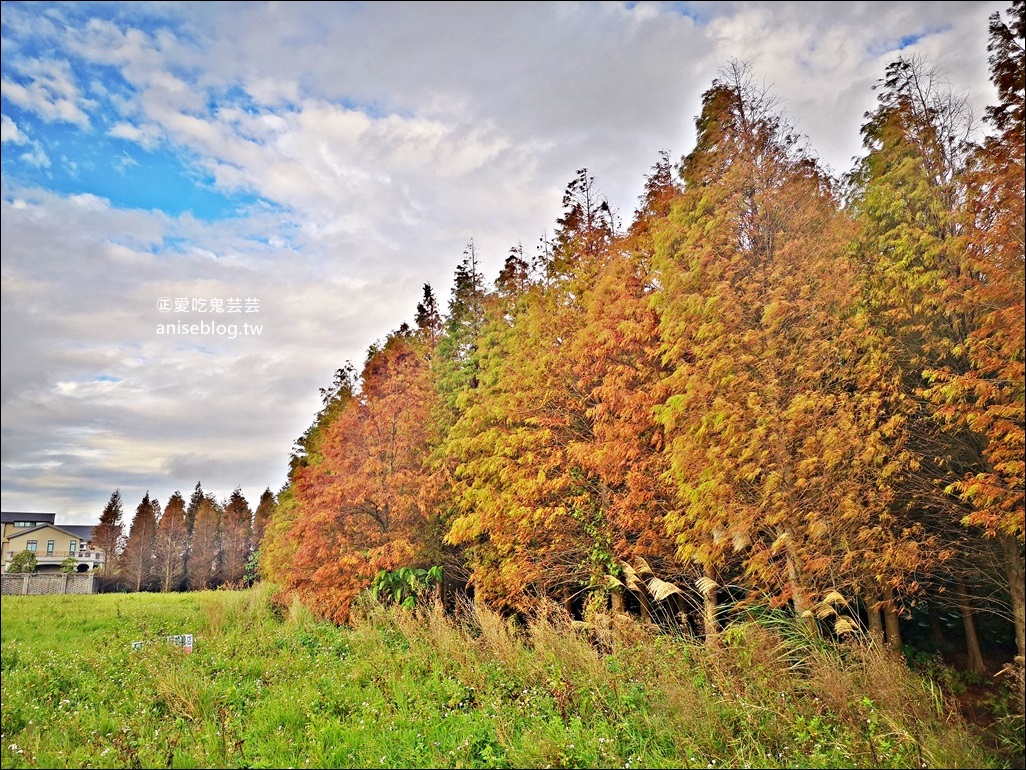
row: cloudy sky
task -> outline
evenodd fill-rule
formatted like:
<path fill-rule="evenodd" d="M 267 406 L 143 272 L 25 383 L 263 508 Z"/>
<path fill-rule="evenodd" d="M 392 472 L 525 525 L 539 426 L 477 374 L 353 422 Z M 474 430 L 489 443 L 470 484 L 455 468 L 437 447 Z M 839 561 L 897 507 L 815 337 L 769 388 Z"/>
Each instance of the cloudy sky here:
<path fill-rule="evenodd" d="M 649 170 L 665 149 L 674 160 L 691 150 L 701 94 L 732 58 L 748 62 L 829 169 L 843 174 L 860 151 L 859 127 L 886 65 L 899 56 L 922 56 L 980 109 L 993 100 L 986 63 L 987 18 L 1008 2 L 709 2 L 685 3 L 2 2 L 2 504 L 4 511 L 51 511 L 64 523 L 94 523 L 114 488 L 122 491 L 127 519 L 147 489 L 163 503 L 175 489 L 188 495 L 198 481 L 220 498 L 240 486 L 250 502 L 285 483 L 289 451 L 320 405 L 318 391 L 348 359 L 361 366 L 367 347 L 412 317 L 425 282 L 446 305 L 454 270 L 471 238 L 490 281 L 511 247 L 521 243 L 528 254 L 555 223 L 564 186 L 585 167 L 627 225 Z"/>

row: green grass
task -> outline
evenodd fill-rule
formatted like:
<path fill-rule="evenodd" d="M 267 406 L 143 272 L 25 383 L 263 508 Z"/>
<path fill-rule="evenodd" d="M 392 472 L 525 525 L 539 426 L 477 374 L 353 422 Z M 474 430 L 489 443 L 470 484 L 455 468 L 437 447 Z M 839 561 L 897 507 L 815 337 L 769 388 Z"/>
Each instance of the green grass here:
<path fill-rule="evenodd" d="M 602 640 L 601 649 L 557 614 L 537 619 L 528 630 L 516 628 L 491 612 L 467 610 L 458 624 L 435 610 L 422 613 L 366 606 L 351 628 L 340 629 L 316 619 L 298 605 L 275 613 L 266 586 L 239 592 L 32 597 L 4 596 L 2 603 L 2 767 L 10 767 L 226 767 L 996 767 L 1004 765 L 961 720 L 936 685 L 862 646 L 836 647 L 759 623 L 731 627 L 724 648 L 712 651 L 687 638 L 655 634 L 624 618 Z M 191 656 L 161 640 L 182 632 L 196 635 Z"/>

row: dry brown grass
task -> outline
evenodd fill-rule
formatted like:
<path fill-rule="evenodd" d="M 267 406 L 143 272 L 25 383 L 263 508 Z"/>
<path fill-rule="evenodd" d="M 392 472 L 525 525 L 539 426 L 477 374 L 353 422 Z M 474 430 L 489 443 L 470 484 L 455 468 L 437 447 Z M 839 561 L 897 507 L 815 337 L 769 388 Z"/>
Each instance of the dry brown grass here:
<path fill-rule="evenodd" d="M 902 756 L 912 755 L 919 766 L 964 766 L 973 737 L 935 685 L 913 674 L 902 661 L 857 639 L 841 646 L 812 636 L 793 625 L 759 622 L 736 623 L 724 630 L 719 648 L 709 648 L 693 637 L 666 634 L 630 616 L 593 616 L 587 624 L 572 620 L 559 604 L 541 605 L 526 627 L 486 607 L 467 604 L 453 617 L 434 604 L 414 611 L 365 607 L 356 617 L 352 632 L 367 639 L 390 638 L 406 670 L 443 671 L 489 702 L 515 709 L 520 698 L 546 697 L 559 719 L 535 726 L 527 737 L 511 723 L 496 726 L 497 745 L 526 766 L 573 766 L 564 730 L 589 721 L 630 724 L 629 731 L 657 743 L 665 757 L 731 758 L 731 763 L 778 766 L 795 757 L 795 729 L 821 718 L 826 721 L 802 739 L 816 743 L 815 731 L 844 728 L 842 733 L 825 733 L 817 750 L 855 766 L 886 766 L 897 760 L 892 747 L 900 744 Z M 360 676 L 375 679 L 384 659 L 357 665 Z M 516 683 L 504 692 L 495 681 Z"/>
<path fill-rule="evenodd" d="M 858 642 L 837 648 L 823 647 L 808 657 L 806 686 L 811 697 L 816 698 L 854 732 L 861 731 L 866 737 L 866 751 L 873 756 L 880 742 L 908 741 L 918 747 L 921 765 L 925 767 L 947 767 L 964 760 L 966 746 L 972 743 L 970 728 L 961 715 L 952 695 L 943 693 L 937 684 L 912 673 L 904 661 L 888 651 L 872 645 Z"/>

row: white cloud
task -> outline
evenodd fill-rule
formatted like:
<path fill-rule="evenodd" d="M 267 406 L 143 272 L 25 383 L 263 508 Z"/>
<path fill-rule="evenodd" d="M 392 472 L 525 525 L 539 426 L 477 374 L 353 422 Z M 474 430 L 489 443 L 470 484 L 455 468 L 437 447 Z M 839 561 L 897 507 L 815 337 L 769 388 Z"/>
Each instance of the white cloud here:
<path fill-rule="evenodd" d="M 29 141 L 28 137 L 21 131 L 16 123 L 11 118 L 6 115 L 0 115 L 0 143 L 24 144 Z"/>
<path fill-rule="evenodd" d="M 0 83 L 0 94 L 18 106 L 36 113 L 45 120 L 66 122 L 88 128 L 91 123 L 87 112 L 96 106 L 96 102 L 81 95 L 75 83 L 70 64 L 66 61 L 35 59 L 19 60 L 17 70 L 28 83 L 21 83 L 4 77 Z"/>
<path fill-rule="evenodd" d="M 351 351 L 360 351 L 395 324 L 394 309 L 379 300 L 396 287 L 347 281 L 324 282 L 290 252 L 268 254 L 277 271 L 259 270 L 252 257 L 231 259 L 220 255 L 243 252 L 251 233 L 244 222 L 205 225 L 187 217 L 176 220 L 153 214 L 120 211 L 98 196 L 85 195 L 63 198 L 40 192 L 3 205 L 3 403 L 5 506 L 34 508 L 61 489 L 54 506 L 83 517 L 98 513 L 66 500 L 68 479 L 76 480 L 83 498 L 105 499 L 116 485 L 133 494 L 136 485 L 155 488 L 165 478 L 176 487 L 191 488 L 198 478 L 182 475 L 190 468 L 205 468 L 203 479 L 211 491 L 243 484 L 251 496 L 283 482 L 290 444 L 305 428 L 317 406 L 317 391 Z M 263 323 L 262 335 L 248 338 L 209 334 L 157 335 L 157 325 L 172 317 L 158 311 L 157 300 L 162 296 L 194 298 L 256 297 L 261 311 L 240 320 Z M 187 233 L 191 242 L 207 244 L 210 256 L 161 252 L 161 243 Z M 198 323 L 229 318 L 192 313 L 177 318 Z"/>
<path fill-rule="evenodd" d="M 411 317 L 424 281 L 433 284 L 443 306 L 464 245 L 473 237 L 487 275 L 494 278 L 510 246 L 522 241 L 527 251 L 555 221 L 564 185 L 584 166 L 627 221 L 660 150 L 676 158 L 690 150 L 702 93 L 731 58 L 749 60 L 823 157 L 840 172 L 859 151 L 859 124 L 875 98 L 871 88 L 905 37 L 915 40 L 900 53 L 922 53 L 983 104 L 990 98 L 986 64 L 986 19 L 1001 3 L 693 3 L 686 16 L 672 3 L 517 3 L 279 3 L 125 4 L 116 19 L 102 18 L 104 4 L 61 5 L 44 23 L 29 4 L 6 4 L 3 97 L 27 115 L 2 116 L 2 142 L 43 152 L 41 128 L 31 117 L 102 131 L 144 149 L 179 153 L 185 168 L 211 179 L 219 190 L 256 196 L 261 202 L 220 221 L 120 209 L 96 190 L 63 195 L 6 181 L 2 200 L 3 506 L 54 511 L 93 521 L 114 487 L 122 487 L 128 508 L 148 488 L 164 500 L 176 488 L 188 494 L 197 480 L 222 496 L 241 483 L 250 500 L 283 482 L 289 448 L 318 408 L 317 392 L 347 358 L 361 364 L 367 346 Z M 159 297 L 258 297 L 263 330 L 258 338 L 156 334 Z M 67 60 L 26 58 L 18 42 L 35 36 Z M 67 163 L 130 164 L 129 155 L 89 158 L 66 154 Z"/>
<path fill-rule="evenodd" d="M 144 149 L 152 151 L 158 147 L 162 137 L 162 133 L 159 127 L 153 124 L 135 125 L 125 122 L 118 122 L 108 131 L 108 135 L 117 138 L 123 139 L 137 143 Z"/>
<path fill-rule="evenodd" d="M 89 193 L 82 193 L 69 196 L 69 200 L 77 206 L 94 211 L 99 211 L 106 210 L 111 208 L 111 203 L 108 199 Z"/>
<path fill-rule="evenodd" d="M 114 167 L 119 173 L 124 174 L 127 170 L 139 165 L 137 160 L 126 153 L 123 153 L 117 157 L 113 164 Z"/>
<path fill-rule="evenodd" d="M 48 168 L 51 164 L 50 159 L 39 143 L 31 140 L 10 117 L 3 115 L 0 119 L 0 143 L 7 143 L 15 145 L 28 145 L 31 150 L 19 154 L 18 157 L 23 161 L 37 168 Z"/>
<path fill-rule="evenodd" d="M 33 142 L 33 151 L 20 154 L 20 158 L 27 163 L 38 168 L 45 168 L 50 166 L 51 162 L 48 156 L 42 148 L 37 144 Z"/>

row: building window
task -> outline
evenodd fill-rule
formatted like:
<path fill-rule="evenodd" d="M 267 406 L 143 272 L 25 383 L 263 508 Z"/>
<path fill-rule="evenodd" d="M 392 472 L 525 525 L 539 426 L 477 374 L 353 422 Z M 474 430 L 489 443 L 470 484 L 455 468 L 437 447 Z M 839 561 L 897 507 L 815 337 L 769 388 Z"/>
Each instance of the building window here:
<path fill-rule="evenodd" d="M 46 551 L 48 555 L 53 555 L 55 548 L 55 540 L 47 540 L 47 547 Z"/>
<path fill-rule="evenodd" d="M 29 540 L 26 545 L 26 549 L 34 554 L 37 550 L 37 541 L 33 540 Z"/>
<path fill-rule="evenodd" d="M 17 521 L 12 525 L 16 528 L 29 528 L 35 526 L 35 522 Z"/>
<path fill-rule="evenodd" d="M 73 556 L 76 555 L 77 545 L 77 540 L 71 540 L 70 545 L 69 554 Z"/>

